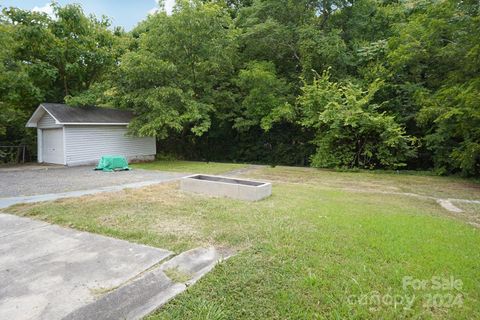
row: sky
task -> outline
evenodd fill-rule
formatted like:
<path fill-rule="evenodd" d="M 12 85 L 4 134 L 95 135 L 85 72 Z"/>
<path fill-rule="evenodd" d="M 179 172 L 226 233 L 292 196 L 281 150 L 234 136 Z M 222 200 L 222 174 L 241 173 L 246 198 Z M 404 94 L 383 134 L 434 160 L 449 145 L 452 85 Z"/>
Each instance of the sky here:
<path fill-rule="evenodd" d="M 80 4 L 87 14 L 94 14 L 99 17 L 106 14 L 111 20 L 113 26 L 122 26 L 128 31 L 132 29 L 137 23 L 146 18 L 149 13 L 153 13 L 158 7 L 157 0 L 56 0 L 61 5 L 76 3 Z M 17 7 L 22 9 L 39 11 L 51 14 L 50 0 L 0 0 L 0 7 Z M 171 13 L 175 0 L 165 0 L 165 9 L 167 13 Z"/>

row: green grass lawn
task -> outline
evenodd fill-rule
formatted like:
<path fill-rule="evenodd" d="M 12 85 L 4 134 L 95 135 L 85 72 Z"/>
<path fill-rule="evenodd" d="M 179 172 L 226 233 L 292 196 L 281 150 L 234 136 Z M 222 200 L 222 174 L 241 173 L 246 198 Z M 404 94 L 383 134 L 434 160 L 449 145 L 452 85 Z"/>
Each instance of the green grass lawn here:
<path fill-rule="evenodd" d="M 186 161 L 157 160 L 152 162 L 132 164 L 131 167 L 135 168 L 151 170 L 156 170 L 176 172 L 195 173 L 220 174 L 228 172 L 233 170 L 242 169 L 248 166 L 244 164 L 206 162 Z"/>
<path fill-rule="evenodd" d="M 155 319 L 370 319 L 374 318 L 391 319 L 407 318 L 462 319 L 480 318 L 480 230 L 469 224 L 471 218 L 480 216 L 480 206 L 469 206 L 468 212 L 458 216 L 448 213 L 433 200 L 395 194 L 377 193 L 381 191 L 422 193 L 429 196 L 480 199 L 480 185 L 458 179 L 424 176 L 369 173 L 346 173 L 302 168 L 264 167 L 248 173 L 249 177 L 274 181 L 272 197 L 253 203 L 181 193 L 176 182 L 142 189 L 121 191 L 120 195 L 102 194 L 39 204 L 18 205 L 7 210 L 12 213 L 180 252 L 198 246 L 227 246 L 237 250 L 237 255 L 218 266 L 203 279 L 147 319 Z M 428 284 L 424 289 L 402 288 L 403 277 L 423 280 L 455 278 L 463 282 L 454 289 L 437 290 Z M 196 170 L 202 164 L 179 162 L 178 172 L 190 167 Z M 221 170 L 230 165 L 208 164 Z M 170 162 L 167 167 L 176 171 L 175 162 Z M 404 303 L 407 298 L 413 301 L 411 305 Z M 398 299 L 396 304 L 389 297 Z"/>

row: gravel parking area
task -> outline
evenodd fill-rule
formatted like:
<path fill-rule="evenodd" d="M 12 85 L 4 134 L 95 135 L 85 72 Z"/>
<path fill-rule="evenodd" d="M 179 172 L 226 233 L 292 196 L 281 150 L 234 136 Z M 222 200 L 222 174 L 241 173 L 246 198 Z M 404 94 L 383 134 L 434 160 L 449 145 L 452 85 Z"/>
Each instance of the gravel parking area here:
<path fill-rule="evenodd" d="M 106 172 L 98 171 L 94 171 L 91 166 L 69 167 L 60 167 L 30 168 L 26 165 L 25 170 L 4 170 L 0 169 L 0 198 L 28 196 L 46 194 L 67 192 L 71 191 L 95 189 L 105 187 L 129 184 L 138 182 L 168 180 L 183 176 L 185 174 L 136 169 L 128 171 Z"/>

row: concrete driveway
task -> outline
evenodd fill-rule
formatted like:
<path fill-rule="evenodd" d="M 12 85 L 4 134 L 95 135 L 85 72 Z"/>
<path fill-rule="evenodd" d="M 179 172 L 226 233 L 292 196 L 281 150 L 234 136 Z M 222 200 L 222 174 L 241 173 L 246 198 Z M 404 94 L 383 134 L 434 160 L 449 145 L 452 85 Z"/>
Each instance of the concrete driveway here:
<path fill-rule="evenodd" d="M 198 248 L 176 255 L 169 251 L 57 226 L 26 218 L 0 213 L 0 319 L 49 319 L 139 319 L 156 309 L 197 281 L 201 277 L 213 268 L 216 263 L 229 257 L 231 253 L 210 248 Z M 189 280 L 183 283 L 177 282 L 167 277 L 165 272 L 171 268 L 190 276 Z"/>
<path fill-rule="evenodd" d="M 4 208 L 17 203 L 44 201 L 53 200 L 66 197 L 72 197 L 101 192 L 112 191 L 116 191 L 127 188 L 135 188 L 174 180 L 186 175 L 185 174 L 136 169 L 129 171 L 108 172 L 94 171 L 91 166 L 71 167 L 53 167 L 49 166 L 41 167 L 19 167 L 19 170 L 5 169 L 0 169 L 0 208 Z"/>
<path fill-rule="evenodd" d="M 137 275 L 171 255 L 169 251 L 131 243 L 124 241 L 63 228 L 34 220 L 4 214 L 0 214 L 0 319 L 60 319 L 79 308 L 94 301 L 96 297 L 123 284 Z"/>

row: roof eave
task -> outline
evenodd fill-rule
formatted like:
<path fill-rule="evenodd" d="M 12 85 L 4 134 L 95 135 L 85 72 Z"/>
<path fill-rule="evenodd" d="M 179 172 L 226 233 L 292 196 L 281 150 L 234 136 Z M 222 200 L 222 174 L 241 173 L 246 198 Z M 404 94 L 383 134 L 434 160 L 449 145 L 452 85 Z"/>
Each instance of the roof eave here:
<path fill-rule="evenodd" d="M 40 104 L 29 119 L 26 124 L 26 127 L 31 128 L 36 128 L 38 123 L 38 122 L 45 113 L 47 113 L 56 121 L 54 122 L 58 125 L 59 125 L 63 124 L 57 120 L 52 114 L 41 104 Z"/>

